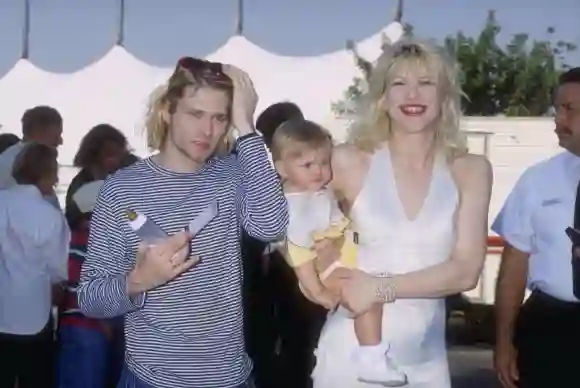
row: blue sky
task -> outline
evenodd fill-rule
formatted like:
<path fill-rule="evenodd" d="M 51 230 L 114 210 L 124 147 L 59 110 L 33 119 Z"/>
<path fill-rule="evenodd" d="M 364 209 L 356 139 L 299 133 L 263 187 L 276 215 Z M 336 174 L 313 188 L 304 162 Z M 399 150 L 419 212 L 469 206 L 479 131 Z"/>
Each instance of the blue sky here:
<path fill-rule="evenodd" d="M 392 18 L 395 0 L 245 0 L 245 36 L 255 43 L 271 51 L 287 55 L 314 55 L 342 48 L 347 38 L 361 39 L 375 33 Z M 185 54 L 202 56 L 211 52 L 224 43 L 234 30 L 236 0 L 126 0 L 126 34 L 125 47 L 143 61 L 158 65 L 172 66 L 176 58 Z M 414 25 L 417 35 L 441 39 L 448 34 L 461 30 L 468 34 L 477 34 L 484 22 L 487 9 L 496 9 L 503 28 L 502 39 L 507 40 L 512 33 L 525 32 L 536 38 L 544 38 L 547 26 L 556 27 L 558 38 L 571 41 L 580 46 L 580 0 L 405 0 L 404 20 Z M 97 59 L 109 49 L 115 40 L 117 20 L 117 0 L 30 0 L 32 8 L 31 57 L 34 63 L 47 70 L 62 72 L 77 70 Z M 7 72 L 18 58 L 20 53 L 23 0 L 0 0 L 0 77 Z M 580 66 L 580 51 L 568 58 L 570 64 Z"/>

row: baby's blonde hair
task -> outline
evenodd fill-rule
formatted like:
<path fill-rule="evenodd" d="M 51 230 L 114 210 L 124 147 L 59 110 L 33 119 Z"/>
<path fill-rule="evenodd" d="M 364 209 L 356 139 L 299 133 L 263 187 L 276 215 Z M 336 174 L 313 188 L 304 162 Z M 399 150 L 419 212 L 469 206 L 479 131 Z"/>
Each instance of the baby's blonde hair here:
<path fill-rule="evenodd" d="M 332 139 L 328 131 L 314 122 L 298 117 L 289 120 L 283 123 L 275 130 L 272 138 L 271 151 L 273 160 L 277 161 L 284 157 L 294 157 L 299 156 L 306 151 L 319 149 L 325 147 L 332 147 Z"/>
<path fill-rule="evenodd" d="M 447 54 L 443 49 L 429 42 L 420 41 L 410 38 L 405 38 L 392 45 L 385 45 L 383 53 L 379 58 L 368 79 L 368 89 L 362 98 L 357 110 L 354 122 L 349 131 L 348 142 L 365 151 L 372 152 L 378 148 L 380 144 L 390 139 L 391 133 L 391 120 L 384 108 L 380 106 L 381 100 L 388 91 L 388 85 L 395 69 L 403 68 L 412 70 L 425 69 L 436 72 L 440 97 L 442 98 L 441 109 L 435 136 L 438 147 L 450 158 L 461 155 L 467 152 L 467 146 L 466 139 L 460 128 L 462 90 L 458 78 L 458 66 Z"/>
<path fill-rule="evenodd" d="M 166 141 L 169 128 L 169 124 L 166 119 L 167 114 L 172 114 L 175 110 L 176 104 L 182 97 L 187 87 L 192 87 L 196 89 L 207 87 L 225 91 L 232 102 L 233 94 L 233 84 L 230 78 L 221 71 L 221 64 L 189 57 L 185 57 L 179 60 L 175 70 L 166 83 L 158 87 L 151 94 L 145 119 L 145 127 L 148 147 L 152 150 L 160 150 Z M 233 133 L 230 128 L 215 153 L 221 155 L 229 153 L 233 147 L 234 141 Z"/>

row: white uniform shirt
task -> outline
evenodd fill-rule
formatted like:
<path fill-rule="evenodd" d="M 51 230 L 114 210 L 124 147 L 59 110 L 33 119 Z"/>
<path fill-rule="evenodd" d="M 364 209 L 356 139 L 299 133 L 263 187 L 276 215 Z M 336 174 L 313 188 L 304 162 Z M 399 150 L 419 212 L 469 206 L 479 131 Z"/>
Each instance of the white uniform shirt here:
<path fill-rule="evenodd" d="M 35 334 L 41 331 L 47 323 L 51 312 L 52 298 L 52 284 L 67 280 L 67 269 L 70 238 L 70 233 L 62 212 L 46 201 L 35 186 L 14 185 L 7 189 L 0 190 L 0 332 L 12 334 L 27 335 Z"/>
<path fill-rule="evenodd" d="M 564 230 L 573 224 L 577 184 L 580 179 L 580 158 L 568 152 L 564 152 L 528 168 L 519 179 L 493 224 L 492 229 L 512 246 L 519 250 L 530 254 L 528 284 L 530 290 L 539 290 L 561 300 L 570 301 L 577 301 L 573 294 L 571 256 L 572 245 Z"/>
<path fill-rule="evenodd" d="M 18 142 L 4 151 L 0 155 L 0 189 L 5 189 L 15 184 L 16 183 L 12 175 L 12 171 L 15 159 L 25 146 L 25 142 Z"/>
<path fill-rule="evenodd" d="M 16 182 L 12 174 L 13 166 L 16 159 L 19 154 L 24 148 L 27 143 L 23 142 L 19 142 L 10 147 L 0 154 L 0 190 L 8 188 L 16 184 Z M 55 193 L 55 195 L 47 196 L 44 198 L 53 205 L 59 209 L 60 209 L 60 204 L 58 198 Z"/>

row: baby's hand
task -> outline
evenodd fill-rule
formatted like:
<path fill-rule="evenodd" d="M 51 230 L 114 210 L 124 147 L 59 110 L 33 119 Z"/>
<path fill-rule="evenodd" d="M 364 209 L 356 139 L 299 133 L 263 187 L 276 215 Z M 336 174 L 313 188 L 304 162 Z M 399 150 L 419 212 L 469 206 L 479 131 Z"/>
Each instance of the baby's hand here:
<path fill-rule="evenodd" d="M 312 294 L 313 301 L 329 310 L 333 310 L 337 307 L 339 300 L 339 296 L 335 294 L 325 287 L 322 287 L 320 290 Z"/>

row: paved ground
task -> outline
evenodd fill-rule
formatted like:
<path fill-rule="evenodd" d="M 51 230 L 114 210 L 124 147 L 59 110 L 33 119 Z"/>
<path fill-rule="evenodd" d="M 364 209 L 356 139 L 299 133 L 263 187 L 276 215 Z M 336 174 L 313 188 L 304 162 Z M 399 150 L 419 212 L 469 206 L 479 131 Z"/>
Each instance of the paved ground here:
<path fill-rule="evenodd" d="M 492 369 L 492 354 L 490 349 L 480 347 L 454 346 L 449 350 L 449 359 L 452 378 L 452 388 L 501 388 L 496 379 Z"/>
<path fill-rule="evenodd" d="M 452 378 L 452 384 L 453 388 L 501 388 L 495 376 L 492 366 L 492 353 L 491 349 L 494 341 L 493 336 L 493 320 L 489 314 L 491 311 L 489 307 L 484 306 L 482 310 L 479 314 L 486 319 L 481 319 L 475 330 L 467 325 L 465 320 L 460 318 L 456 319 L 452 317 L 448 322 L 448 331 L 447 336 L 449 344 L 449 359 Z"/>

